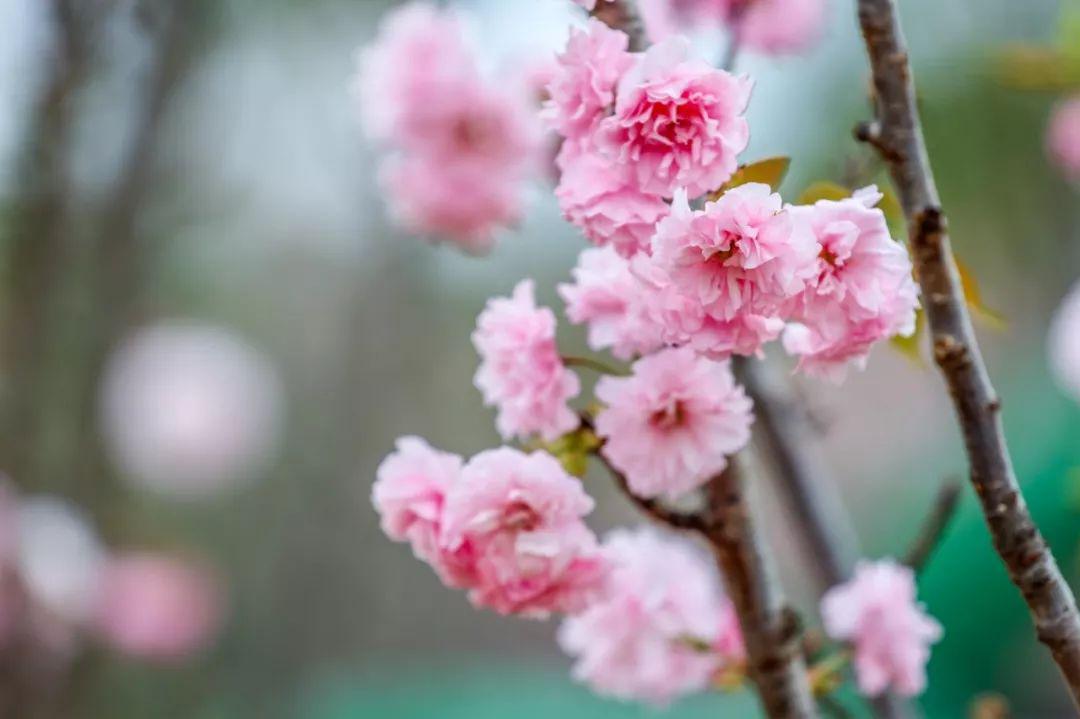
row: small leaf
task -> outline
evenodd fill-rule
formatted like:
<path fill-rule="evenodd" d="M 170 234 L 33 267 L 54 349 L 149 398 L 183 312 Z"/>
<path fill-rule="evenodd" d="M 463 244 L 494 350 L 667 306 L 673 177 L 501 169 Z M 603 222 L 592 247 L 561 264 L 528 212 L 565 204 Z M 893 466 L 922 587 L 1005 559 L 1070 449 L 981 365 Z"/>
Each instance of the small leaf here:
<path fill-rule="evenodd" d="M 995 70 L 999 79 L 1004 85 L 1022 90 L 1059 92 L 1080 87 L 1080 65 L 1074 53 L 1067 53 L 1057 48 L 1016 44 L 1005 47 L 999 54 L 995 63 Z"/>
<path fill-rule="evenodd" d="M 708 200 L 716 200 L 727 191 L 741 185 L 757 182 L 769 185 L 773 191 L 777 191 L 787 173 L 791 161 L 789 157 L 776 156 L 740 166 L 728 181 L 718 190 L 708 196 Z"/>
<path fill-rule="evenodd" d="M 926 332 L 926 319 L 924 311 L 921 307 L 916 309 L 915 331 L 908 337 L 897 335 L 889 340 L 892 347 L 919 366 L 926 366 L 922 353 L 922 338 Z"/>
<path fill-rule="evenodd" d="M 587 428 L 580 428 L 572 432 L 568 433 L 549 443 L 543 443 L 539 446 L 554 456 L 568 473 L 578 477 L 584 476 L 587 471 L 589 457 L 601 444 L 599 437 L 591 430 Z"/>
<path fill-rule="evenodd" d="M 968 265 L 958 258 L 955 259 L 967 305 L 972 311 L 974 315 L 982 320 L 991 327 L 998 330 L 1004 330 L 1008 325 L 1006 318 L 1000 313 L 988 307 L 984 304 L 979 285 L 976 277 Z"/>
<path fill-rule="evenodd" d="M 837 201 L 845 199 L 851 196 L 852 190 L 837 183 L 826 180 L 821 180 L 813 183 L 806 188 L 800 196 L 798 200 L 798 204 L 803 205 L 809 205 L 821 200 L 826 200 Z"/>

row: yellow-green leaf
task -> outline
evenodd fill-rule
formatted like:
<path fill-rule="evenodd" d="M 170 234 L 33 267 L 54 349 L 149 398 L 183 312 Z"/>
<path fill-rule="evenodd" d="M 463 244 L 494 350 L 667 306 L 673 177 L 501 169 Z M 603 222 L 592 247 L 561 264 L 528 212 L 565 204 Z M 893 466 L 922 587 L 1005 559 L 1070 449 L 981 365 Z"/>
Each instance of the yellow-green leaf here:
<path fill-rule="evenodd" d="M 837 183 L 826 180 L 821 180 L 813 183 L 806 188 L 800 196 L 797 204 L 804 205 L 812 204 L 820 200 L 826 200 L 837 201 L 845 199 L 851 196 L 852 190 Z"/>
<path fill-rule="evenodd" d="M 777 156 L 750 163 L 740 166 L 732 176 L 720 189 L 709 195 L 709 200 L 716 200 L 727 191 L 735 187 L 753 182 L 767 184 L 776 192 L 787 173 L 791 161 L 789 157 Z"/>
<path fill-rule="evenodd" d="M 956 262 L 967 304 L 973 314 L 995 329 L 1002 330 L 1006 328 L 1008 323 L 1003 315 L 985 305 L 977 279 L 970 267 L 957 257 Z"/>
<path fill-rule="evenodd" d="M 1058 48 L 1016 44 L 1005 47 L 999 54 L 996 60 L 996 73 L 1002 83 L 1008 86 L 1023 90 L 1060 92 L 1080 87 L 1080 64 L 1075 53 L 1067 53 Z"/>

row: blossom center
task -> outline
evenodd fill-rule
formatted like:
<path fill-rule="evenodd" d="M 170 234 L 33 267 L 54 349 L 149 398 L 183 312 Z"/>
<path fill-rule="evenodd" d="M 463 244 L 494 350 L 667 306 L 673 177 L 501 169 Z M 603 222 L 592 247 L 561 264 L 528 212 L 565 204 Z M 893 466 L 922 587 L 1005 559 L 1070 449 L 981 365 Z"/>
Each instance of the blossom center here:
<path fill-rule="evenodd" d="M 540 518 L 537 512 L 529 505 L 523 501 L 518 500 L 510 503 L 506 508 L 503 514 L 502 524 L 504 529 L 515 531 L 531 531 L 540 525 Z"/>
<path fill-rule="evenodd" d="M 686 412 L 683 402 L 676 400 L 671 400 L 667 404 L 660 408 L 653 411 L 649 417 L 649 425 L 660 430 L 667 431 L 681 426 L 686 421 Z"/>

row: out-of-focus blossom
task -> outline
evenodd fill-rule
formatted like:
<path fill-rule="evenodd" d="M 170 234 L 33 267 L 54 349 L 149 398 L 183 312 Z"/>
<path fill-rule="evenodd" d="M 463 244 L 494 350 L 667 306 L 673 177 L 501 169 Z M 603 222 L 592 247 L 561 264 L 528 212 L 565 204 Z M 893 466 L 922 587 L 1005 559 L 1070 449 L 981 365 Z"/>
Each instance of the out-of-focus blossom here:
<path fill-rule="evenodd" d="M 725 28 L 738 41 L 739 49 L 771 55 L 795 53 L 809 49 L 821 36 L 826 14 L 826 0 L 641 0 L 641 13 L 652 42 L 658 42 L 674 34 L 699 29 L 712 33 L 718 28 Z"/>
<path fill-rule="evenodd" d="M 430 564 L 448 586 L 462 588 L 468 586 L 473 580 L 470 558 L 446 551 L 440 544 L 446 495 L 459 480 L 462 468 L 462 457 L 436 450 L 419 437 L 403 437 L 396 442 L 396 450 L 380 464 L 372 491 L 372 501 L 380 516 L 382 529 L 392 540 L 409 542 L 416 557 Z"/>
<path fill-rule="evenodd" d="M 788 352 L 799 357 L 799 368 L 808 373 L 840 381 L 849 365 L 864 367 L 872 345 L 896 335 L 910 335 L 915 329 L 915 313 L 918 303 L 918 289 L 913 279 L 911 261 L 905 248 L 891 238 L 884 214 L 874 206 L 882 196 L 873 186 L 858 191 L 850 198 L 838 201 L 822 200 L 811 206 L 790 208 L 788 212 L 809 223 L 820 246 L 816 279 L 797 302 L 793 317 L 797 321 L 785 332 L 784 345 Z"/>
<path fill-rule="evenodd" d="M 18 542 L 16 566 L 20 579 L 33 602 L 66 623 L 80 624 L 91 619 L 99 601 L 107 554 L 97 535 L 81 511 L 73 505 L 55 497 L 39 496 L 23 499 L 18 510 Z"/>
<path fill-rule="evenodd" d="M 586 30 L 572 29 L 565 51 L 558 57 L 558 68 L 548 87 L 550 99 L 545 105 L 544 114 L 546 121 L 563 136 L 572 139 L 580 138 L 591 130 L 602 115 L 609 111 L 615 100 L 615 90 L 622 76 L 634 64 L 634 56 L 627 52 L 629 41 L 625 33 L 610 28 L 599 20 L 591 19 Z"/>
<path fill-rule="evenodd" d="M 582 613 L 564 621 L 557 637 L 563 650 L 576 657 L 574 677 L 602 695 L 663 705 L 683 695 L 706 689 L 712 676 L 728 662 L 740 662 L 744 654 L 741 634 L 729 601 L 720 592 L 717 577 L 709 561 L 684 540 L 645 530 L 614 530 L 604 542 L 604 553 L 612 569 L 603 596 Z"/>
<path fill-rule="evenodd" d="M 582 230 L 585 237 L 598 246 L 611 246 L 622 256 L 629 257 L 640 252 L 647 252 L 658 221 L 668 214 L 670 208 L 659 195 L 641 192 L 626 174 L 610 160 L 578 142 L 568 140 L 563 146 L 555 163 L 561 170 L 560 180 L 555 192 L 564 217 Z"/>
<path fill-rule="evenodd" d="M 615 357 L 625 360 L 639 354 L 647 354 L 662 347 L 661 328 L 651 321 L 644 306 L 646 289 L 631 271 L 628 261 L 621 257 L 611 247 L 586 249 L 580 255 L 577 266 L 572 271 L 574 282 L 559 285 L 558 290 L 566 303 L 566 314 L 571 323 L 588 325 L 588 344 L 594 350 L 609 348 Z"/>
<path fill-rule="evenodd" d="M 752 402 L 735 382 L 729 363 L 709 360 L 697 354 L 690 348 L 663 349 L 634 363 L 632 376 L 625 378 L 605 376 L 597 384 L 595 396 L 607 406 L 596 417 L 596 432 L 606 440 L 601 451 L 616 469 L 625 474 L 630 489 L 638 496 L 648 498 L 659 496 L 677 498 L 704 483 L 727 466 L 727 457 L 742 449 L 749 442 L 752 419 Z"/>
<path fill-rule="evenodd" d="M 1046 140 L 1048 153 L 1051 159 L 1070 180 L 1080 181 L 1080 95 L 1062 103 L 1055 108 L 1048 128 Z"/>
<path fill-rule="evenodd" d="M 193 323 L 167 322 L 139 330 L 121 345 L 109 361 L 102 390 L 102 418 L 108 449 L 128 480 L 137 485 L 178 499 L 203 497 L 253 477 L 269 461 L 277 445 L 282 419 L 282 387 L 274 368 L 261 354 L 225 329 Z"/>
<path fill-rule="evenodd" d="M 374 43 L 360 53 L 354 91 L 370 136 L 384 142 L 392 152 L 379 173 L 394 216 L 408 231 L 450 241 L 472 253 L 490 250 L 496 230 L 517 222 L 523 211 L 525 182 L 537 168 L 541 148 L 539 123 L 525 88 L 513 83 L 498 84 L 482 75 L 473 49 L 466 40 L 462 23 L 452 11 L 438 9 L 430 3 L 413 2 L 388 14 Z"/>
<path fill-rule="evenodd" d="M 98 610 L 96 626 L 103 639 L 116 650 L 138 658 L 160 661 L 173 661 L 186 658 L 207 647 L 214 637 L 220 624 L 223 604 L 220 589 L 214 576 L 203 568 L 178 558 L 150 553 L 135 552 L 119 555 L 110 562 L 103 576 L 101 601 Z"/>
<path fill-rule="evenodd" d="M 1051 321 L 1047 341 L 1047 351 L 1051 372 L 1059 387 L 1074 399 L 1080 402 L 1080 282 L 1070 288 Z"/>
<path fill-rule="evenodd" d="M 430 2 L 411 2 L 384 16 L 374 42 L 357 52 L 357 72 L 353 80 L 352 91 L 364 128 L 373 139 L 406 144 L 432 130 L 439 131 L 442 120 L 439 111 L 444 102 L 456 102 L 455 94 L 459 88 L 475 84 L 479 78 L 474 56 L 468 45 L 461 22 L 452 11 L 439 9 Z"/>
<path fill-rule="evenodd" d="M 619 84 L 614 115 L 601 120 L 594 137 L 598 150 L 621 165 L 641 191 L 671 197 L 677 188 L 685 188 L 692 198 L 719 188 L 737 168 L 737 157 L 746 147 L 749 140 L 749 128 L 743 114 L 750 97 L 752 81 L 717 69 L 700 59 L 690 57 L 688 42 L 683 38 L 673 37 L 649 49 L 623 77 Z"/>
<path fill-rule="evenodd" d="M 492 174 L 484 166 L 447 164 L 429 160 L 421 156 L 401 156 L 388 158 L 380 170 L 380 180 L 395 221 L 409 232 L 450 241 L 469 254 L 484 254 L 493 247 L 497 230 L 520 221 L 523 211 L 521 189 L 512 181 L 506 182 L 501 174 Z"/>
<path fill-rule="evenodd" d="M 492 298 L 478 318 L 472 340 L 482 360 L 474 380 L 483 395 L 485 403 L 498 408 L 496 425 L 503 438 L 536 434 L 549 441 L 575 428 L 580 420 L 566 402 L 579 393 L 580 385 L 577 375 L 565 367 L 555 342 L 556 318 L 550 309 L 536 306 L 532 280 L 522 280 L 515 288 L 511 297 Z"/>
<path fill-rule="evenodd" d="M 448 496 L 443 521 L 442 545 L 450 552 L 466 551 L 473 557 L 475 581 L 469 596 L 474 606 L 491 608 L 500 613 L 543 619 L 553 612 L 570 613 L 582 610 L 600 586 L 606 572 L 595 537 L 581 519 L 593 509 L 593 502 L 584 492 L 579 481 L 567 474 L 555 458 L 544 452 L 525 453 L 506 447 L 482 452 L 470 460 Z"/>
<path fill-rule="evenodd" d="M 597 0 L 573 0 L 573 2 L 589 11 L 593 11 L 596 7 Z M 608 0 L 606 1 L 610 2 L 613 0 Z"/>
<path fill-rule="evenodd" d="M 925 668 L 930 656 L 929 646 L 942 637 L 942 626 L 926 613 L 916 599 L 916 585 L 913 571 L 890 560 L 860 562 L 852 579 L 829 590 L 822 599 L 822 615 L 826 631 L 831 637 L 852 643 L 855 652 L 854 663 L 860 692 L 875 697 L 888 689 L 902 696 L 913 696 L 921 693 L 926 685 Z"/>

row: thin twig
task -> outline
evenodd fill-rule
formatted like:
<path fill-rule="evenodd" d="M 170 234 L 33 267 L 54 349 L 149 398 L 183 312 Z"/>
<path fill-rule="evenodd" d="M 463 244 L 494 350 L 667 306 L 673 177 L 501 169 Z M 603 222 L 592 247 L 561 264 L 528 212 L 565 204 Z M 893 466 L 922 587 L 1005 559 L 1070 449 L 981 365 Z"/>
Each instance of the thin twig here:
<path fill-rule="evenodd" d="M 644 50 L 648 44 L 644 23 L 634 0 L 598 0 L 592 15 L 614 29 L 620 30 L 626 33 L 629 39 L 629 49 L 635 52 Z"/>
<path fill-rule="evenodd" d="M 1001 404 L 991 382 L 972 327 L 923 137 L 910 65 L 895 0 L 858 0 L 858 14 L 872 70 L 877 119 L 860 127 L 858 136 L 874 145 L 888 164 L 907 219 L 912 252 L 933 342 L 935 359 L 948 386 L 962 432 L 970 467 L 970 478 L 978 496 L 996 550 L 1028 606 L 1040 641 L 1048 647 L 1068 686 L 1075 704 L 1080 708 L 1080 615 L 1073 595 L 1029 511 L 1019 487 L 1004 436 L 1000 413 Z"/>
<path fill-rule="evenodd" d="M 801 625 L 795 613 L 785 605 L 780 588 L 773 576 L 773 569 L 766 544 L 753 518 L 739 459 L 734 457 L 729 467 L 708 483 L 704 535 L 712 546 L 739 619 L 747 649 L 749 676 L 756 686 L 766 714 L 774 719 L 813 717 L 817 714 L 801 649 Z"/>
<path fill-rule="evenodd" d="M 946 530 L 958 506 L 962 486 L 959 481 L 950 479 L 941 486 L 928 515 L 905 556 L 903 562 L 917 573 L 922 571 L 933 553 L 940 545 Z"/>
<path fill-rule="evenodd" d="M 563 355 L 561 358 L 565 366 L 572 367 L 580 367 L 590 369 L 603 374 L 617 376 L 624 376 L 628 374 L 625 370 L 621 369 L 597 359 L 581 356 Z"/>

